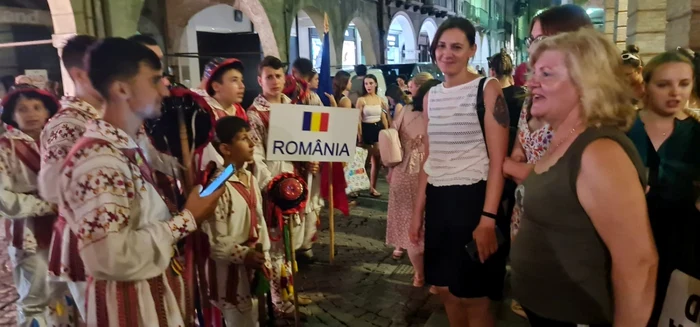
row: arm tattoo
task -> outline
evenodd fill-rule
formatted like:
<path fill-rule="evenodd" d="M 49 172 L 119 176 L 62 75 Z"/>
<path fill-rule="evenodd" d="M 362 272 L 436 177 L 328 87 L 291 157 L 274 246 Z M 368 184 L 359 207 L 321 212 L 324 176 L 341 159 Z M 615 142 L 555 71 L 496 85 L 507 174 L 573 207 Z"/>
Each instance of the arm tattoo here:
<path fill-rule="evenodd" d="M 493 116 L 496 121 L 503 127 L 509 127 L 510 123 L 509 111 L 505 101 L 503 95 L 499 95 L 496 99 L 493 112 Z"/>

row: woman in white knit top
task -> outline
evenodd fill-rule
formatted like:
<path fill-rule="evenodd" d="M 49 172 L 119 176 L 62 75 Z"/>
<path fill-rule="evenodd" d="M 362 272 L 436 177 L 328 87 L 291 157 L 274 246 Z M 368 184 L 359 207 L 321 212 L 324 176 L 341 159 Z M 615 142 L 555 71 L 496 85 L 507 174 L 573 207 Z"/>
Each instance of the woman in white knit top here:
<path fill-rule="evenodd" d="M 431 56 L 445 76 L 445 82 L 433 88 L 424 101 L 424 117 L 427 122 L 427 145 L 424 172 L 419 176 L 418 196 L 411 226 L 411 239 L 416 240 L 425 225 L 425 283 L 437 286 L 451 326 L 495 326 L 494 318 L 489 311 L 490 300 L 500 300 L 502 293 L 508 244 L 498 245 L 497 231 L 506 236 L 509 226 L 509 219 L 500 209 L 504 180 L 502 166 L 507 151 L 509 118 L 508 110 L 498 81 L 492 78 L 485 80 L 468 70 L 468 62 L 476 51 L 474 25 L 464 18 L 450 18 L 439 27 L 431 47 Z M 485 109 L 483 116 L 484 134 L 477 113 L 478 97 L 483 99 Z M 464 248 L 474 239 L 478 253 L 473 260 Z"/>

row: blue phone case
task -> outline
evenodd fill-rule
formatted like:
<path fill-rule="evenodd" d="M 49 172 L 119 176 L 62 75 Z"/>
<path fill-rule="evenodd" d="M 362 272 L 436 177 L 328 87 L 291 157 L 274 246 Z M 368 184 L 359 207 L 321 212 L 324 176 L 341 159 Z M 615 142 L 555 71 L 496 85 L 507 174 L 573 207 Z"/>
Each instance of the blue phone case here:
<path fill-rule="evenodd" d="M 228 165 L 225 169 L 221 174 L 202 191 L 200 192 L 200 196 L 203 197 L 209 196 L 228 180 L 235 172 L 235 167 L 232 165 Z"/>

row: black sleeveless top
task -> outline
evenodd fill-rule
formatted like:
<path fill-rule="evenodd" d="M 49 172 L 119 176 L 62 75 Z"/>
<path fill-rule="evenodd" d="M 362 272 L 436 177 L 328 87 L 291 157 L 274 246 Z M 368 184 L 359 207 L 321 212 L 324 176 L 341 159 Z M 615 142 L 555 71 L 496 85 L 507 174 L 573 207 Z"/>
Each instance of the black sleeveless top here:
<path fill-rule="evenodd" d="M 523 217 L 518 234 L 514 241 L 511 254 L 513 296 L 526 308 L 545 318 L 576 324 L 607 324 L 613 322 L 613 294 L 611 278 L 611 258 L 609 252 L 580 203 L 576 191 L 577 180 L 580 170 L 582 154 L 587 146 L 597 139 L 606 138 L 614 140 L 621 145 L 635 166 L 644 187 L 646 183 L 645 168 L 634 145 L 621 130 L 610 127 L 590 127 L 575 140 L 556 164 L 542 174 L 532 172 L 524 182 Z"/>

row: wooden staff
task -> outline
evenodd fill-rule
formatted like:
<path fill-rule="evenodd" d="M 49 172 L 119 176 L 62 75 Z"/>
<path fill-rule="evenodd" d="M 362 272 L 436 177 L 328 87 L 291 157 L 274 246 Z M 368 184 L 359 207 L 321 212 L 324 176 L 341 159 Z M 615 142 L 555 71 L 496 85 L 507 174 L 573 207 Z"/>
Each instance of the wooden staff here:
<path fill-rule="evenodd" d="M 186 322 L 189 326 L 194 326 L 194 303 L 195 295 L 194 288 L 195 284 L 194 261 L 194 238 L 188 237 L 185 241 L 185 269 L 184 274 L 187 292 L 186 309 L 186 314 L 188 318 Z M 191 170 L 192 157 L 190 151 L 189 141 L 187 133 L 187 129 L 184 116 L 184 109 L 180 108 L 178 111 L 178 122 L 180 134 L 180 140 L 183 164 L 185 170 L 184 175 L 184 186 L 185 194 L 189 195 L 189 193 L 192 189 L 193 185 L 193 178 Z"/>
<path fill-rule="evenodd" d="M 299 326 L 299 311 L 297 283 L 295 270 L 296 266 L 296 258 L 295 251 L 293 243 L 293 234 L 294 220 L 293 215 L 290 215 L 288 223 L 289 235 L 289 242 L 291 257 L 291 264 L 290 275 L 292 283 L 294 304 L 294 311 L 295 327 Z"/>
<path fill-rule="evenodd" d="M 259 326 L 265 326 L 267 319 L 266 301 L 264 293 L 263 295 L 257 295 L 258 305 L 258 320 Z M 264 253 L 263 249 L 263 245 L 260 243 L 255 243 L 255 251 L 262 254 Z M 262 273 L 256 271 L 259 277 Z M 252 292 L 257 291 L 251 287 Z M 258 280 L 258 283 L 262 283 L 262 281 Z"/>
<path fill-rule="evenodd" d="M 330 240 L 330 259 L 329 257 L 330 264 L 333 264 L 335 255 L 335 237 L 334 214 L 335 209 L 334 206 L 334 193 L 333 180 L 334 170 L 333 163 L 329 163 L 329 179 L 328 177 L 329 185 L 328 189 L 329 207 L 329 218 Z"/>

